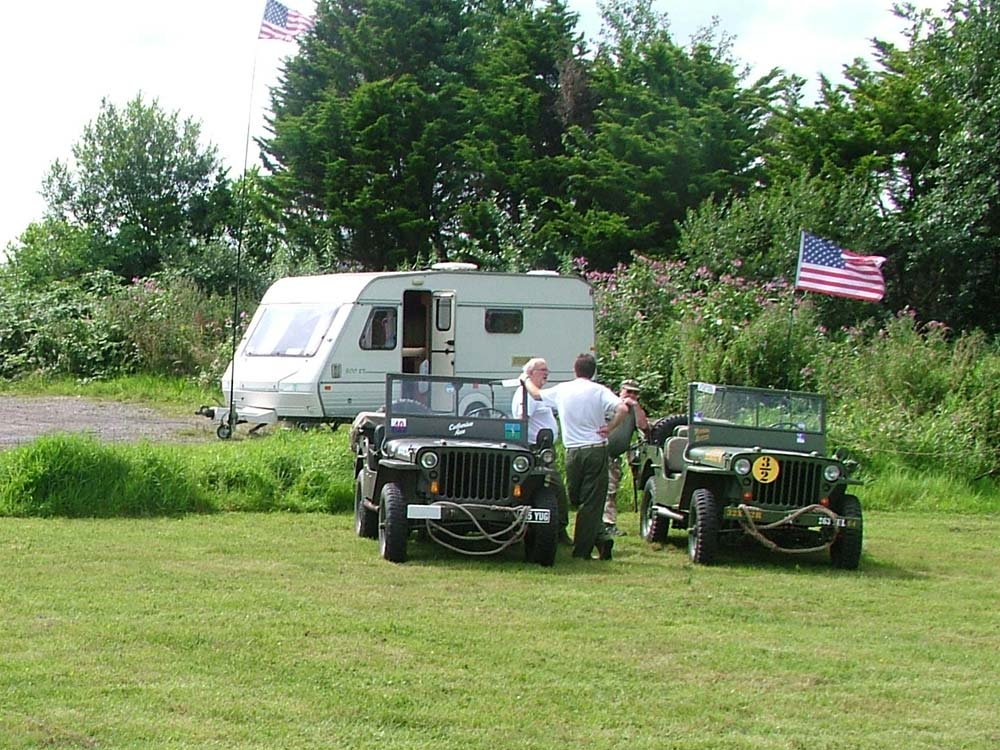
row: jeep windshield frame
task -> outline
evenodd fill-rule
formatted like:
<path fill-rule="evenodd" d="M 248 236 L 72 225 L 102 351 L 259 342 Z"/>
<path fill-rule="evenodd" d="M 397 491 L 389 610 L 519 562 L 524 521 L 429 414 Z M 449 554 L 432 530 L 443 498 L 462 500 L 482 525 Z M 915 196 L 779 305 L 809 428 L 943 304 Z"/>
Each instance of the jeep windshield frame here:
<path fill-rule="evenodd" d="M 520 446 L 528 446 L 527 408 L 522 409 L 522 417 L 511 416 L 509 389 L 497 380 L 415 374 L 388 374 L 386 378 L 385 411 L 386 440 L 396 437 L 423 437 L 454 438 L 514 443 Z"/>
<path fill-rule="evenodd" d="M 813 393 L 735 386 L 727 386 L 696 382 L 689 384 L 689 445 L 694 446 L 712 445 L 823 453 L 825 449 L 825 397 Z"/>

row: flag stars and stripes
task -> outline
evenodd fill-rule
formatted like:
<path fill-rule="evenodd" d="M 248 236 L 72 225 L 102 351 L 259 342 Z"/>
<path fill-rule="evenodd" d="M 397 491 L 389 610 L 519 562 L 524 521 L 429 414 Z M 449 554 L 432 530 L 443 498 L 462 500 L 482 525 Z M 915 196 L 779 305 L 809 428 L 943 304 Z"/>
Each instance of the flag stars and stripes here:
<path fill-rule="evenodd" d="M 307 16 L 289 8 L 276 0 L 267 0 L 259 35 L 260 39 L 275 39 L 283 41 L 293 41 L 299 36 L 309 31 L 315 24 L 315 16 Z"/>
<path fill-rule="evenodd" d="M 886 259 L 880 256 L 865 256 L 840 247 L 834 243 L 803 231 L 800 247 L 799 259 L 796 277 L 796 288 L 832 295 L 870 301 L 880 301 L 885 295 L 885 283 L 880 268 Z"/>

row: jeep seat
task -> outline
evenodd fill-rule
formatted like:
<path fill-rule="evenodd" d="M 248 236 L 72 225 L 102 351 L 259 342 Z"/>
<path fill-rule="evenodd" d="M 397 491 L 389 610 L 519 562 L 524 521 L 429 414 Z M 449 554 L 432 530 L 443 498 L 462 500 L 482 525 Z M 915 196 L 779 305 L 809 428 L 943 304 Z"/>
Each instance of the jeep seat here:
<path fill-rule="evenodd" d="M 666 473 L 677 473 L 683 470 L 685 463 L 684 455 L 688 444 L 688 438 L 685 436 L 675 436 L 668 439 L 666 443 L 663 456 L 664 464 L 664 469 Z"/>

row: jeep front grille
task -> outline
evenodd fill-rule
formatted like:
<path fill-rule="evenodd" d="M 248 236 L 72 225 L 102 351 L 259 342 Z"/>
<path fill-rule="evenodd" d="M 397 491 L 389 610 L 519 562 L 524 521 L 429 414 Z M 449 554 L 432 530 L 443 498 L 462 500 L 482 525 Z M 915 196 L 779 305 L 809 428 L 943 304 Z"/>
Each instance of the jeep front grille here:
<path fill-rule="evenodd" d="M 509 500 L 509 495 L 512 455 L 508 453 L 477 451 L 441 451 L 439 468 L 441 481 L 439 497 L 443 499 L 452 500 L 499 502 Z"/>
<path fill-rule="evenodd" d="M 780 461 L 780 470 L 778 478 L 773 482 L 766 484 L 753 482 L 753 501 L 755 505 L 768 506 L 804 507 L 819 502 L 823 464 L 806 461 L 794 461 L 786 459 Z"/>

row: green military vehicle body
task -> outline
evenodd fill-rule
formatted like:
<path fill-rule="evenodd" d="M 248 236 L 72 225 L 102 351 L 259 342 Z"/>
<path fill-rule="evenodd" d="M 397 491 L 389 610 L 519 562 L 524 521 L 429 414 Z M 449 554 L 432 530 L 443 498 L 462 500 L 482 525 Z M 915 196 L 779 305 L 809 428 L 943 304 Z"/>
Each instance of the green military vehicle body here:
<path fill-rule="evenodd" d="M 493 555 L 523 542 L 526 560 L 550 567 L 555 561 L 559 526 L 556 494 L 547 480 L 557 471 L 552 431 L 542 429 L 535 443 L 529 443 L 527 418 L 511 417 L 511 385 L 505 382 L 471 378 L 402 374 L 387 374 L 384 411 L 360 413 L 353 422 L 350 439 L 355 458 L 355 531 L 361 537 L 378 538 L 380 555 L 391 562 L 405 562 L 411 532 L 458 552 L 471 555 Z"/>
<path fill-rule="evenodd" d="M 863 521 L 861 504 L 848 488 L 861 482 L 849 476 L 855 464 L 840 455 L 826 456 L 825 398 L 817 394 L 700 383 L 690 383 L 688 414 L 665 417 L 652 425 L 650 442 L 635 446 L 629 457 L 637 492 L 641 492 L 640 533 L 648 542 L 665 541 L 670 526 L 687 531 L 689 557 L 694 563 L 713 563 L 720 544 L 749 536 L 773 551 L 791 553 L 829 552 L 831 563 L 838 568 L 857 569 L 862 551 Z"/>

